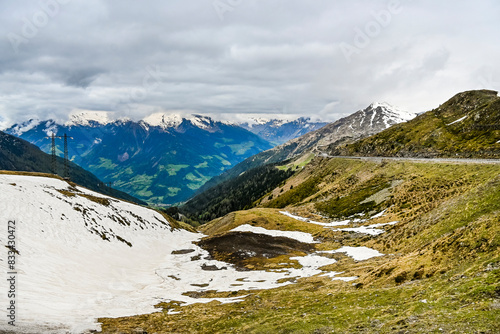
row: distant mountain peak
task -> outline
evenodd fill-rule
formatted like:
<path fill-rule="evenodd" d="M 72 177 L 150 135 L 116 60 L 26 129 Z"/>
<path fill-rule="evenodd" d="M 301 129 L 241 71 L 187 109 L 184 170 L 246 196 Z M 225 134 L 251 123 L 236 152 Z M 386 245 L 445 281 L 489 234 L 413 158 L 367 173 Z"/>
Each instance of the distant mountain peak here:
<path fill-rule="evenodd" d="M 153 126 L 157 126 L 165 129 L 166 128 L 176 127 L 180 125 L 183 121 L 183 117 L 180 115 L 176 114 L 154 113 L 144 118 L 142 121 L 148 125 Z"/>
<path fill-rule="evenodd" d="M 194 126 L 203 129 L 208 129 L 214 126 L 216 122 L 212 118 L 203 115 L 195 114 L 184 116 L 177 114 L 157 113 L 150 115 L 143 119 L 142 122 L 150 126 L 155 126 L 160 127 L 164 129 L 172 128 L 176 128 L 186 121 L 190 122 Z"/>
<path fill-rule="evenodd" d="M 24 133 L 34 128 L 35 127 L 39 124 L 40 124 L 40 120 L 36 119 L 31 119 L 29 120 L 19 124 L 14 125 L 11 129 L 11 133 L 16 136 L 20 136 Z"/>
<path fill-rule="evenodd" d="M 407 121 L 412 119 L 417 116 L 417 114 L 406 111 L 398 107 L 392 105 L 386 102 L 373 102 L 364 110 L 366 111 L 373 110 L 377 110 L 379 107 L 383 111 L 388 114 L 387 117 L 392 120 L 392 123 L 399 123 Z"/>
<path fill-rule="evenodd" d="M 244 128 L 275 144 L 281 144 L 287 141 L 301 136 L 309 132 L 321 128 L 328 123 L 316 122 L 312 122 L 310 118 L 302 117 L 292 120 L 285 118 L 281 118 L 267 119 L 258 117 L 260 118 L 252 118 L 250 122 L 241 123 L 238 125 Z"/>
<path fill-rule="evenodd" d="M 109 112 L 101 111 L 81 111 L 83 112 L 78 112 L 70 115 L 70 119 L 63 125 L 68 126 L 86 126 L 101 125 L 105 125 L 112 122 L 110 117 Z"/>

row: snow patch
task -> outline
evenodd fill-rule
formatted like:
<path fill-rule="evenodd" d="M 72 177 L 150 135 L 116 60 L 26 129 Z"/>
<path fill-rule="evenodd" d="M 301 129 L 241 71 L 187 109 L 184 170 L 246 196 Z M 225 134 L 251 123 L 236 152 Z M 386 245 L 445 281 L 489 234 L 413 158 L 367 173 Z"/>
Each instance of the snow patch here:
<path fill-rule="evenodd" d="M 338 280 L 346 282 L 349 282 L 358 279 L 358 277 L 357 276 L 349 277 L 337 277 L 337 275 L 344 273 L 342 272 L 329 272 L 321 275 L 319 276 L 324 276 L 332 278 L 332 280 Z"/>
<path fill-rule="evenodd" d="M 354 247 L 344 246 L 339 249 L 330 251 L 323 251 L 320 253 L 326 253 L 330 254 L 339 253 L 345 253 L 356 261 L 361 261 L 369 259 L 375 257 L 383 256 L 385 255 L 373 249 L 366 247 Z"/>
<path fill-rule="evenodd" d="M 17 322 L 16 330 L 31 332 L 50 332 L 54 333 L 81 332 L 100 329 L 96 319 L 100 317 L 119 317 L 158 312 L 154 305 L 162 302 L 177 301 L 184 305 L 217 301 L 221 303 L 230 303 L 242 301 L 244 296 L 233 298 L 193 298 L 184 294 L 190 291 L 233 291 L 275 288 L 291 284 L 294 278 L 307 277 L 324 273 L 320 268 L 336 261 L 318 254 L 294 258 L 304 267 L 299 269 L 292 268 L 275 271 L 238 271 L 230 264 L 215 260 L 209 260 L 209 253 L 195 244 L 205 235 L 181 230 L 175 230 L 161 214 L 153 210 L 105 196 L 80 187 L 73 188 L 66 182 L 59 179 L 29 176 L 0 174 L 0 220 L 6 222 L 13 219 L 16 223 L 16 248 L 20 254 L 17 258 L 16 268 L 20 292 L 16 299 L 16 305 L 22 313 Z M 253 232 L 291 237 L 304 242 L 315 242 L 311 235 L 303 232 L 262 230 L 249 226 Z M 8 300 L 3 297 L 0 301 L 0 317 L 6 318 Z M 0 244 L 7 244 L 7 224 L 1 224 Z M 0 261 L 0 271 L 7 272 L 7 261 Z M 6 291 L 7 280 L 0 280 L 0 291 Z M 0 326 L 0 331 L 5 330 L 7 325 L 4 321 Z M 192 248 L 190 253 L 174 252 Z M 220 270 L 205 270 L 208 266 Z"/>
<path fill-rule="evenodd" d="M 381 227 L 389 225 L 394 225 L 399 222 L 392 222 L 388 223 L 380 224 L 375 224 L 367 226 L 362 226 L 358 227 L 348 228 L 338 229 L 341 231 L 353 232 L 371 235 L 374 236 L 381 235 L 379 234 L 385 233 L 385 229 L 379 229 L 379 227 Z"/>
<path fill-rule="evenodd" d="M 342 221 L 335 221 L 328 223 L 317 222 L 303 217 L 297 216 L 285 211 L 280 211 L 280 213 L 294 219 L 326 227 L 346 226 L 352 223 L 362 223 L 374 219 L 382 217 L 385 213 L 385 210 L 377 214 L 376 214 L 368 219 L 362 219 L 358 218 L 350 219 Z M 369 225 L 370 226 L 351 227 L 339 229 L 332 229 L 335 231 L 344 231 L 360 233 L 367 234 L 374 236 L 380 235 L 386 231 L 378 228 L 389 225 L 394 225 L 398 223 L 398 221 L 394 222 L 384 223 Z"/>
<path fill-rule="evenodd" d="M 312 235 L 308 233 L 295 231 L 268 230 L 264 228 L 260 227 L 256 227 L 248 224 L 244 224 L 237 227 L 231 230 L 232 231 L 246 232 L 250 232 L 258 234 L 263 234 L 275 237 L 285 237 L 306 243 L 318 243 L 314 239 Z"/>

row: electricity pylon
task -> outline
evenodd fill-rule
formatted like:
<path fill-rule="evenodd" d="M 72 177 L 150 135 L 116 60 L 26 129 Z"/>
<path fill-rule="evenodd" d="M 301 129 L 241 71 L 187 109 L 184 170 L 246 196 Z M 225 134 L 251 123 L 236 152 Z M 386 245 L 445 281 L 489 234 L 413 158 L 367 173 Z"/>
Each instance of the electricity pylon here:
<path fill-rule="evenodd" d="M 64 136 L 56 136 L 54 132 L 50 137 L 44 137 L 46 138 L 50 138 L 51 140 L 51 169 L 53 174 L 57 174 L 57 162 L 56 153 L 55 138 L 63 138 L 64 140 L 64 164 L 63 177 L 69 179 L 69 164 L 68 149 L 68 145 L 67 141 L 68 139 L 73 139 L 73 137 L 69 137 L 65 133 Z"/>

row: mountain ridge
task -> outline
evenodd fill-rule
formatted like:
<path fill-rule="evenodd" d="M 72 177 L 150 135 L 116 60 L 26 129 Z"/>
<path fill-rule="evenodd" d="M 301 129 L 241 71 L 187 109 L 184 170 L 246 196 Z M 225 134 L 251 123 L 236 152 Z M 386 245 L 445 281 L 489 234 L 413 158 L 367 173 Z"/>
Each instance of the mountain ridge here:
<path fill-rule="evenodd" d="M 240 127 L 215 121 L 205 116 L 196 115 L 189 119 L 184 118 L 178 119 L 174 126 L 169 126 L 167 119 L 163 117 L 137 122 L 125 119 L 108 122 L 102 116 L 100 120 L 78 119 L 83 125 L 72 123 L 61 124 L 53 120 L 43 121 L 29 121 L 23 124 L 13 126 L 7 131 L 19 134 L 24 139 L 38 146 L 45 152 L 51 152 L 50 140 L 44 138 L 53 133 L 60 135 L 64 133 L 73 138 L 68 143 L 69 158 L 95 174 L 106 182 L 113 182 L 113 186 L 154 205 L 166 205 L 184 201 L 213 176 L 217 175 L 247 157 L 272 147 L 269 143 L 256 135 Z M 62 151 L 62 142 L 56 141 L 56 150 L 59 155 Z"/>
<path fill-rule="evenodd" d="M 279 145 L 303 135 L 307 133 L 318 129 L 328 124 L 325 122 L 311 122 L 311 119 L 306 117 L 301 117 L 293 121 L 277 118 L 268 120 L 264 119 L 255 119 L 251 122 L 239 123 L 239 125 L 248 130 L 275 144 Z"/>
<path fill-rule="evenodd" d="M 389 129 L 354 143 L 343 146 L 328 145 L 323 151 L 331 155 L 421 157 L 490 158 L 500 158 L 500 98 L 497 91 L 487 90 L 475 90 L 458 93 L 437 108 L 422 114 L 406 123 L 399 124 Z"/>
<path fill-rule="evenodd" d="M 409 119 L 416 116 L 416 114 L 405 112 L 386 103 L 376 103 L 374 102 L 364 109 L 358 111 L 348 116 L 328 124 L 317 130 L 313 131 L 266 151 L 264 151 L 246 159 L 231 169 L 216 177 L 209 181 L 197 192 L 198 194 L 220 183 L 235 177 L 248 170 L 263 165 L 281 162 L 295 158 L 309 151 L 314 151 L 318 147 L 331 145 L 338 146 L 346 143 L 350 143 L 356 140 L 382 131 L 395 124 L 405 122 Z"/>

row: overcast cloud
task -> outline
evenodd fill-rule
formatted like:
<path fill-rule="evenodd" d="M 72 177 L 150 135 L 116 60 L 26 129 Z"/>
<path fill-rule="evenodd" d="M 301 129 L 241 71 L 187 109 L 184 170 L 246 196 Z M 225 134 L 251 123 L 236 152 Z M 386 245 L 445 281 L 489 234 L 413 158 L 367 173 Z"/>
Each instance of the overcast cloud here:
<path fill-rule="evenodd" d="M 483 88 L 500 90 L 500 2 L 496 0 L 461 1 L 411 0 L 357 1 L 349 0 L 153 0 L 145 1 L 123 0 L 0 1 L 0 126 L 4 126 L 31 118 L 64 120 L 72 112 L 84 110 L 111 111 L 116 118 L 125 116 L 138 120 L 154 112 L 198 113 L 211 115 L 219 119 L 242 119 L 249 115 L 260 114 L 264 117 L 306 116 L 316 119 L 331 121 L 352 113 L 375 101 L 385 101 L 416 113 L 432 109 L 460 91 Z"/>

